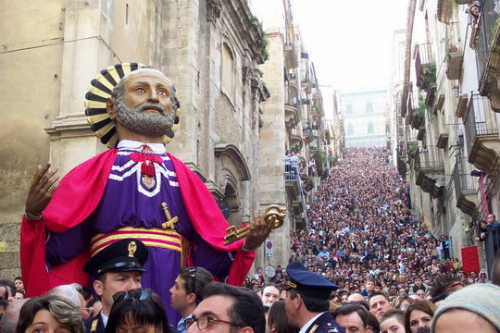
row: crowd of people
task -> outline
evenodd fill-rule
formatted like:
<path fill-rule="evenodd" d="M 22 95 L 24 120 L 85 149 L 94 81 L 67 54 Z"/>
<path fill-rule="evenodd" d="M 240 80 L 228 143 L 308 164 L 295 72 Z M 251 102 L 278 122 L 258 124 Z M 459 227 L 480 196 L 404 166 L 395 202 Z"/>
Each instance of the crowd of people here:
<path fill-rule="evenodd" d="M 308 207 L 308 228 L 297 232 L 292 238 L 290 261 L 300 261 L 309 269 L 323 275 L 339 286 L 341 298 L 353 293 L 360 293 L 365 297 L 374 292 L 386 291 L 391 301 L 423 292 L 427 297 L 432 294 L 432 286 L 436 281 L 436 277 L 443 276 L 468 284 L 478 282 L 487 282 L 486 272 L 473 272 L 467 277 L 461 270 L 461 262 L 450 255 L 450 243 L 446 234 L 437 238 L 430 234 L 422 223 L 411 212 L 408 186 L 394 168 L 388 164 L 389 154 L 385 148 L 372 147 L 370 148 L 350 148 L 346 150 L 344 160 L 332 170 L 328 178 L 321 186 Z M 283 267 L 278 266 L 272 282 L 279 285 L 286 279 Z M 257 285 L 263 282 L 265 276 L 257 274 L 251 283 Z"/>
<path fill-rule="evenodd" d="M 58 181 L 57 172 L 48 164 L 37 168 L 28 192 L 21 228 L 20 252 L 22 277 L 0 281 L 0 333 L 196 333 L 202 331 L 233 333 L 298 333 L 369 332 L 426 332 L 432 319 L 437 332 L 449 332 L 451 325 L 481 325 L 481 332 L 494 332 L 500 330 L 500 320 L 496 306 L 500 297 L 499 286 L 487 283 L 485 275 L 463 276 L 458 261 L 450 256 L 450 243 L 444 234 L 437 240 L 410 214 L 407 186 L 389 165 L 388 152 L 381 148 L 348 149 L 344 161 L 333 170 L 308 207 L 308 227 L 293 236 L 290 260 L 286 267 L 277 267 L 273 285 L 266 285 L 261 270 L 257 269 L 257 279 L 246 288 L 241 286 L 254 261 L 256 251 L 273 229 L 262 217 L 252 221 L 244 238 L 230 242 L 225 241 L 227 223 L 209 190 L 196 174 L 166 150 L 164 140 L 173 138 L 179 119 L 179 104 L 172 81 L 159 70 L 134 63 L 124 63 L 101 70 L 86 94 L 86 114 L 97 136 L 112 148 L 80 164 Z M 287 173 L 298 175 L 305 166 L 314 175 L 314 164 L 305 164 L 292 152 L 285 162 Z M 399 331 L 396 322 L 406 327 Z"/>
<path fill-rule="evenodd" d="M 396 319 L 407 332 L 416 332 L 419 327 L 430 327 L 430 323 L 437 305 L 454 292 L 468 285 L 490 282 L 485 271 L 464 273 L 459 260 L 452 257 L 449 237 L 445 235 L 433 236 L 412 212 L 408 186 L 393 166 L 389 165 L 389 152 L 383 147 L 348 148 L 343 159 L 331 172 L 328 178 L 321 186 L 308 206 L 308 228 L 297 232 L 292 238 L 290 262 L 299 261 L 308 269 L 323 276 L 338 286 L 331 299 L 330 310 L 334 313 L 340 313 L 340 319 L 353 316 L 358 318 L 363 327 L 372 327 L 374 331 L 393 323 Z M 288 278 L 284 268 L 279 266 L 275 268 L 275 274 L 270 280 L 275 286 L 275 292 L 279 294 Z M 266 276 L 259 269 L 254 276 L 247 280 L 247 286 L 256 290 L 263 290 L 264 296 L 271 287 L 261 288 Z M 413 320 L 415 330 L 410 329 L 413 315 L 419 314 L 426 319 Z M 370 324 L 370 314 L 375 315 Z"/>
<path fill-rule="evenodd" d="M 147 246 L 138 239 L 122 239 L 105 247 L 83 267 L 93 278 L 92 290 L 76 283 L 57 286 L 40 297 L 26 298 L 22 277 L 16 277 L 14 281 L 0 280 L 0 333 L 15 333 L 60 332 L 67 333 L 163 332 L 194 333 L 200 331 L 232 332 L 236 329 L 251 333 L 276 333 L 319 332 L 357 332 L 426 333 L 433 327 L 435 332 L 450 332 L 471 325 L 468 331 L 497 332 L 500 327 L 500 316 L 496 310 L 500 292 L 500 286 L 490 283 L 484 274 L 463 275 L 459 261 L 451 257 L 448 239 L 444 235 L 436 240 L 410 212 L 407 185 L 388 163 L 388 152 L 382 148 L 359 148 L 347 150 L 343 161 L 334 169 L 314 197 L 308 208 L 309 227 L 294 234 L 291 246 L 291 256 L 287 267 L 276 266 L 276 274 L 268 280 L 259 268 L 244 288 L 217 282 L 209 270 L 196 266 L 183 268 L 169 289 L 170 305 L 180 318 L 176 323 L 170 320 L 160 296 L 150 289 L 141 289 L 141 280 L 148 254 Z"/>

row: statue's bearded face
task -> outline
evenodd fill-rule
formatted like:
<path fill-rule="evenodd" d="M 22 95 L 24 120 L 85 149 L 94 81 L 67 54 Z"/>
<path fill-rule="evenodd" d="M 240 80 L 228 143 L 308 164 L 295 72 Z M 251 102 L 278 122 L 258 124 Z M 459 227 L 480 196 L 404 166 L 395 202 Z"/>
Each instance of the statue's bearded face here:
<path fill-rule="evenodd" d="M 172 89 L 170 81 L 161 73 L 153 70 L 141 70 L 128 76 L 124 82 L 123 88 L 118 89 L 115 100 L 116 116 L 116 121 L 124 127 L 133 132 L 143 135 L 154 137 L 159 137 L 166 135 L 173 137 L 172 125 L 174 125 L 175 115 L 172 109 L 172 104 L 171 97 Z"/>

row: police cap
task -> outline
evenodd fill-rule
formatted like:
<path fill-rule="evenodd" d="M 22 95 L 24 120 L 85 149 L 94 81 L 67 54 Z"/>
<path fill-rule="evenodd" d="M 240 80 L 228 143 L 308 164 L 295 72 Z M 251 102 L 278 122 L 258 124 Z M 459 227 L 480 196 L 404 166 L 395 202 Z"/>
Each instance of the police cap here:
<path fill-rule="evenodd" d="M 110 244 L 102 249 L 93 256 L 91 258 L 84 267 L 84 271 L 89 274 L 95 276 L 107 272 L 116 272 L 137 271 L 142 272 L 146 270 L 142 268 L 148 257 L 148 251 L 146 246 L 139 240 L 130 238 L 128 239 L 123 239 Z"/>
<path fill-rule="evenodd" d="M 324 299 L 329 300 L 331 291 L 338 289 L 338 287 L 330 281 L 321 275 L 315 273 L 308 270 L 299 262 L 291 262 L 286 269 L 289 279 L 287 282 L 287 288 L 296 290 L 302 294 L 314 298 Z"/>

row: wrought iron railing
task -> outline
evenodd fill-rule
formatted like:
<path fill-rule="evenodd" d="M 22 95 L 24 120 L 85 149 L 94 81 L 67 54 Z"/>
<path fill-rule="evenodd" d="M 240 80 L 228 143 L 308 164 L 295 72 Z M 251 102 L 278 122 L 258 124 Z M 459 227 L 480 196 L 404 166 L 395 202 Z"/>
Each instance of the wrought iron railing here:
<path fill-rule="evenodd" d="M 478 93 L 473 93 L 469 100 L 467 112 L 464 120 L 464 124 L 467 148 L 468 153 L 470 153 L 475 141 L 478 136 L 498 135 L 498 130 L 495 123 L 486 121 L 485 114 L 487 111 L 488 99 L 479 95 Z"/>
<path fill-rule="evenodd" d="M 452 177 L 454 181 L 455 185 L 456 197 L 458 199 L 460 194 L 464 195 L 468 195 L 477 193 L 478 189 L 478 185 L 477 180 L 465 171 L 464 163 L 461 152 L 456 155 L 456 162 L 452 172 Z"/>
<path fill-rule="evenodd" d="M 418 157 L 415 161 L 415 170 L 430 171 L 434 170 L 436 171 L 443 170 L 444 166 L 443 162 L 439 156 L 439 149 L 435 146 L 428 146 L 425 148 L 420 148 L 419 151 Z"/>
<path fill-rule="evenodd" d="M 435 82 L 435 61 L 432 52 L 431 43 L 424 43 L 416 45 L 415 64 L 416 77 L 417 79 L 416 85 L 420 88 L 424 89 L 428 88 L 429 84 L 433 81 Z"/>
<path fill-rule="evenodd" d="M 500 8 L 500 0 L 483 0 L 478 26 L 478 30 L 474 28 L 475 22 L 472 23 L 472 28 L 471 45 L 474 45 L 477 53 L 477 65 L 479 84 L 480 85 L 486 69 L 490 50 L 491 50 L 491 46 L 500 24 L 498 8 Z"/>

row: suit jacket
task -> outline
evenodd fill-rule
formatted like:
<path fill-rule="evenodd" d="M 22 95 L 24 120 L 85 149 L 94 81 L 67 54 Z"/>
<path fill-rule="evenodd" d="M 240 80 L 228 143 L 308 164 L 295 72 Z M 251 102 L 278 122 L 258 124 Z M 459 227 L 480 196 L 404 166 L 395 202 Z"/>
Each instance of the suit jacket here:
<path fill-rule="evenodd" d="M 100 311 L 96 316 L 89 318 L 84 321 L 86 332 L 87 333 L 103 333 L 105 332 L 105 328 L 102 317 Z"/>
<path fill-rule="evenodd" d="M 329 312 L 325 312 L 315 320 L 305 333 L 344 333 L 344 331 L 338 323 L 333 319 L 332 315 Z"/>

